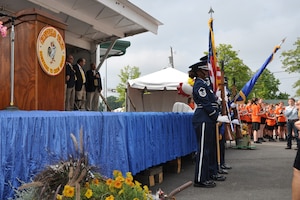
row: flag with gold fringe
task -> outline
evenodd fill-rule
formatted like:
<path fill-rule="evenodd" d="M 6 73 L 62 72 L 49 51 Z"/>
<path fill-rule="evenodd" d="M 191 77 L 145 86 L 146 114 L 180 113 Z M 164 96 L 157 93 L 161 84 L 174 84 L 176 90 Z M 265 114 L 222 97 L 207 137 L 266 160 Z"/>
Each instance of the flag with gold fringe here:
<path fill-rule="evenodd" d="M 267 66 L 273 59 L 274 55 L 280 48 L 282 44 L 285 40 L 287 38 L 284 38 L 279 45 L 275 46 L 274 50 L 273 51 L 269 57 L 268 57 L 264 63 L 260 68 L 253 76 L 244 86 L 236 96 L 235 95 L 234 101 L 237 102 L 241 101 L 245 102 L 246 99 L 249 94 L 252 90 L 256 82 Z"/>
<path fill-rule="evenodd" d="M 209 46 L 208 63 L 208 67 L 210 71 L 210 77 L 213 88 L 213 91 L 216 92 L 220 83 L 221 83 L 221 72 L 217 62 L 216 52 L 214 36 L 213 27 L 213 20 L 212 16 L 209 20 L 208 24 L 209 26 Z"/>

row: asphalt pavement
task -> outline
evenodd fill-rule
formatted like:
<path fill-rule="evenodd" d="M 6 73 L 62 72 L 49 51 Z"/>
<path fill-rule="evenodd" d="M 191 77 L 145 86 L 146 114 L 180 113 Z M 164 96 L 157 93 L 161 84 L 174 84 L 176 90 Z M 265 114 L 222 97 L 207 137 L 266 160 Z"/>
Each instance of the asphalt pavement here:
<path fill-rule="evenodd" d="M 227 142 L 226 147 L 225 160 L 232 168 L 226 176 L 228 178 L 223 182 L 216 182 L 217 186 L 214 188 L 202 188 L 190 186 L 175 195 L 176 200 L 291 200 L 291 195 L 292 167 L 297 151 L 293 149 L 296 147 L 294 142 L 291 150 L 285 150 L 286 142 L 278 142 L 265 142 L 261 144 L 256 144 L 254 149 L 250 150 L 246 149 L 235 149 L 235 142 Z M 169 172 L 164 169 L 163 182 L 152 187 L 149 188 L 154 192 L 159 188 L 163 190 L 165 194 L 169 194 L 174 189 L 189 181 L 193 181 L 194 171 L 194 164 L 190 155 L 182 158 L 182 165 L 180 173 Z"/>

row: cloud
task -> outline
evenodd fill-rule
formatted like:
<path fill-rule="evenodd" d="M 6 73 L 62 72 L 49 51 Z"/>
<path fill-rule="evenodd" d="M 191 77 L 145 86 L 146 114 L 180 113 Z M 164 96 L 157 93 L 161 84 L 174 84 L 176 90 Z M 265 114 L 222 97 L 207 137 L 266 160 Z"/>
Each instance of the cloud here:
<path fill-rule="evenodd" d="M 170 47 L 172 47 L 174 54 L 174 60 L 175 68 L 187 73 L 188 66 L 198 61 L 204 52 L 208 52 L 208 20 L 210 16 L 208 12 L 211 6 L 214 10 L 213 16 L 214 20 L 214 29 L 216 45 L 221 44 L 231 44 L 234 50 L 238 52 L 238 56 L 249 67 L 254 71 L 260 67 L 271 53 L 274 47 L 286 36 L 287 39 L 275 56 L 273 61 L 269 64 L 268 69 L 272 72 L 278 72 L 283 71 L 280 56 L 281 52 L 296 48 L 293 45 L 300 35 L 298 25 L 300 18 L 300 1 L 296 0 L 268 0 L 262 1 L 258 0 L 246 1 L 233 0 L 221 1 L 214 0 L 208 1 L 188 0 L 190 1 L 156 0 L 147 1 L 143 0 L 131 0 L 131 2 L 164 24 L 160 26 L 157 35 L 150 33 L 144 33 L 126 38 L 124 40 L 130 41 L 131 45 L 127 50 L 126 54 L 120 57 L 110 58 L 107 61 L 107 84 L 108 88 L 115 88 L 120 81 L 118 76 L 122 68 L 127 65 L 139 67 L 140 71 L 144 75 L 157 71 L 169 65 Z M 286 81 L 290 76 L 294 83 L 297 80 L 294 75 L 285 73 L 274 73 L 275 77 L 281 80 L 280 91 L 294 95 L 295 91 L 291 86 L 291 81 Z M 102 78 L 105 74 L 105 66 L 101 70 Z"/>

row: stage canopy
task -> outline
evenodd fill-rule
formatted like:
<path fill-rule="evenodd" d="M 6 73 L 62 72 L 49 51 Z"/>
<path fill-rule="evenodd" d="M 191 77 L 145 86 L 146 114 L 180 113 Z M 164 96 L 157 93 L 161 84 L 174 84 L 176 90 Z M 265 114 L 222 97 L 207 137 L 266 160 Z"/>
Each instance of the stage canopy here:
<path fill-rule="evenodd" d="M 56 17 L 68 25 L 65 35 L 65 40 L 66 44 L 70 44 L 77 47 L 88 50 L 93 50 L 95 44 L 103 43 L 108 41 L 112 41 L 145 32 L 151 32 L 157 35 L 158 26 L 163 24 L 127 0 L 58 0 L 11 0 L 7 1 L 0 1 L 1 13 L 14 16 L 20 11 L 28 9 L 37 9 L 48 13 Z"/>
<path fill-rule="evenodd" d="M 126 105 L 127 111 L 137 111 L 141 112 L 145 111 L 158 112 L 171 112 L 173 106 L 175 102 L 187 102 L 187 98 L 177 94 L 177 88 L 181 82 L 187 82 L 188 78 L 188 74 L 175 69 L 170 67 L 171 68 L 166 68 L 150 74 L 140 77 L 136 79 L 128 80 L 127 92 L 126 99 Z"/>

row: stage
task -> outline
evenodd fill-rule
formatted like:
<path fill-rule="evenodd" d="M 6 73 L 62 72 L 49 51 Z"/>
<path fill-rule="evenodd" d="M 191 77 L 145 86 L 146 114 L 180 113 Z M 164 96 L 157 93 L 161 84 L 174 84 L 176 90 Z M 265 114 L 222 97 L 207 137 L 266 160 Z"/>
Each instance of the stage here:
<path fill-rule="evenodd" d="M 5 199 L 13 194 L 13 190 L 10 185 L 10 183 L 15 187 L 20 185 L 18 179 L 28 183 L 32 177 L 45 166 L 56 163 L 60 160 L 69 158 L 68 156 L 74 154 L 74 146 L 70 136 L 72 132 L 78 140 L 81 127 L 83 131 L 84 150 L 88 153 L 89 163 L 99 168 L 101 173 L 106 176 L 111 177 L 113 170 L 117 169 L 125 173 L 130 171 L 133 175 L 150 167 L 155 166 L 188 154 L 194 152 L 197 147 L 194 131 L 191 120 L 193 113 L 155 112 L 121 112 L 116 113 L 112 112 L 52 111 L 10 111 L 4 110 L 0 112 L 0 118 L 1 144 L 0 149 L 1 163 L 0 186 L 0 199 Z"/>

